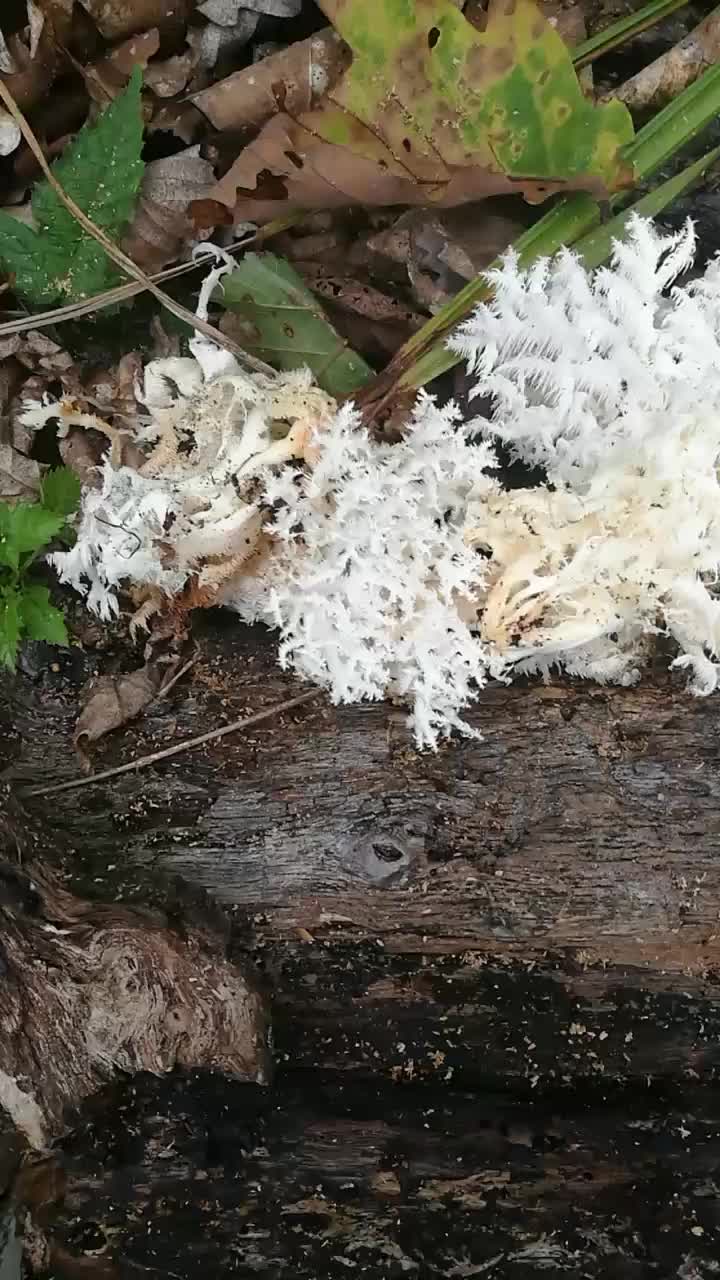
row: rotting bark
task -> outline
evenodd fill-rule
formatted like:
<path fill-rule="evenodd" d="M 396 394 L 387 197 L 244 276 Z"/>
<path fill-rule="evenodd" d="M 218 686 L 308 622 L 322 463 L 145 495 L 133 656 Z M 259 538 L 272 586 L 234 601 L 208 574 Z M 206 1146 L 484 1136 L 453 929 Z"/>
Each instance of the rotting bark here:
<path fill-rule="evenodd" d="M 256 1250 L 260 1275 L 346 1275 L 348 1258 L 371 1276 L 432 1275 L 474 1275 L 495 1257 L 506 1259 L 500 1274 L 525 1278 L 543 1267 L 571 1276 L 692 1276 L 703 1243 L 689 1208 L 712 1180 L 703 1155 L 714 1152 L 717 1100 L 685 1091 L 713 1079 L 720 1056 L 720 791 L 717 702 L 693 699 L 664 672 L 632 691 L 558 683 L 486 690 L 471 717 L 485 739 L 453 742 L 435 755 L 414 752 L 400 707 L 330 708 L 323 700 L 145 771 L 42 800 L 21 791 L 78 775 L 71 745 L 78 687 L 100 660 L 75 652 L 61 671 L 41 668 L 6 691 L 0 710 L 6 729 L 0 748 L 14 807 L 4 843 L 12 859 L 43 858 L 91 924 L 114 912 L 152 911 L 162 945 L 194 926 L 223 964 L 224 922 L 230 920 L 230 957 L 242 973 L 255 969 L 272 1014 L 280 1083 L 272 1092 L 214 1084 L 228 1127 L 221 1159 L 208 1139 L 175 1168 L 183 1142 L 181 1122 L 132 1140 L 115 1167 L 108 1109 L 96 1126 L 92 1156 L 81 1135 L 66 1148 L 71 1168 L 53 1275 L 87 1247 L 72 1236 L 72 1221 L 97 1223 L 106 1196 L 117 1206 L 111 1254 L 122 1277 L 157 1264 L 147 1255 L 154 1237 L 165 1263 L 156 1274 L 198 1275 L 198 1265 L 252 1275 Z M 283 701 L 301 686 L 278 670 L 265 636 L 234 624 L 223 630 L 208 621 L 191 678 L 132 726 L 99 746 L 95 763 L 101 769 Z M 581 1101 L 589 1113 L 583 1133 L 559 1143 L 586 1172 L 536 1154 L 556 1149 L 511 1138 L 496 1157 L 472 1125 L 471 1110 L 493 1111 L 489 1088 L 512 1092 L 496 1111 L 519 1109 L 532 1130 Z M 252 1124 L 240 1144 L 243 1178 L 226 1168 L 236 1109 L 268 1113 L 268 1157 Z M 680 1188 L 672 1269 L 661 1269 L 652 1214 Z M 374 1182 L 358 1216 L 342 1199 L 364 1170 L 369 1149 Z M 670 1144 L 674 1174 L 651 1184 L 647 1161 Z M 18 903 L 32 945 L 57 946 Z M 434 1114 L 442 1115 L 447 1160 L 426 1134 Z M 395 1089 L 405 1112 L 402 1135 L 388 1119 Z M 669 1109 L 646 1089 L 681 1086 Z M 472 1182 L 428 1196 L 426 1188 L 457 1176 Z M 330 1180 L 334 1206 L 328 1213 L 313 1201 Z M 476 1216 L 490 1184 L 491 1223 Z M 409 1143 L 415 1174 L 406 1181 L 402 1155 Z M 333 1118 L 332 1097 L 349 1099 L 347 1112 Z M 320 1132 L 324 1155 L 305 1157 Z M 106 1169 L 89 1168 L 105 1143 Z M 683 1127 L 703 1136 L 700 1146 L 682 1138 Z M 682 1119 L 697 1103 L 700 1128 Z M 346 1188 L 332 1171 L 333 1143 Z M 577 1101 L 551 1102 L 560 1087 Z M 85 931 L 77 949 L 98 946 Z M 568 1214 L 576 1226 L 559 1239 Z M 192 1231 L 193 1256 L 181 1257 Z M 602 1101 L 620 1097 L 615 1114 Z"/>
<path fill-rule="evenodd" d="M 176 1066 L 211 1068 L 237 1078 L 265 1082 L 269 1074 L 262 999 L 237 968 L 224 957 L 222 942 L 194 926 L 177 932 L 161 913 L 111 903 L 87 902 L 67 891 L 53 874 L 37 860 L 23 866 L 4 860 L 0 867 L 0 1106 L 32 1148 L 41 1151 L 62 1131 L 70 1114 L 118 1073 L 167 1072 Z M 28 831 L 19 832 L 23 816 L 5 801 L 5 838 L 21 853 Z"/>
<path fill-rule="evenodd" d="M 538 1275 L 574 1280 L 647 1280 L 672 1276 L 692 1280 L 716 1274 L 718 1229 L 717 1167 L 720 1160 L 720 1101 L 699 1090 L 653 1098 L 641 1092 L 603 1106 L 590 1100 L 527 1102 L 437 1086 L 343 1085 L 286 1080 L 277 1091 L 198 1082 L 140 1083 L 65 1149 L 65 1204 L 46 1236 L 51 1274 L 58 1280 L 90 1275 L 100 1280 L 191 1280 L 198 1275 L 260 1277 L 276 1280 L 339 1280 L 351 1275 L 377 1280 L 490 1275 L 491 1280 L 527 1280 Z"/>
<path fill-rule="evenodd" d="M 79 791 L 23 802 L 50 840 L 63 846 L 68 887 L 82 896 L 164 907 L 170 876 L 232 908 L 234 955 L 261 968 L 273 1004 L 276 1043 L 298 1066 L 530 1086 L 602 1075 L 620 1079 L 710 1071 L 720 1059 L 720 859 L 720 792 L 717 703 L 692 698 L 666 675 L 632 690 L 558 685 L 488 689 L 472 715 L 485 741 L 457 741 L 431 756 L 414 752 L 401 708 L 332 709 L 322 702 L 152 769 Z M 97 753 L 100 768 L 282 700 L 299 687 L 275 668 L 272 650 L 240 626 L 207 637 L 191 681 Z M 13 787 L 74 776 L 78 769 L 70 748 L 77 689 L 49 672 L 35 689 L 19 686 L 6 710 L 17 737 L 6 736 Z"/>

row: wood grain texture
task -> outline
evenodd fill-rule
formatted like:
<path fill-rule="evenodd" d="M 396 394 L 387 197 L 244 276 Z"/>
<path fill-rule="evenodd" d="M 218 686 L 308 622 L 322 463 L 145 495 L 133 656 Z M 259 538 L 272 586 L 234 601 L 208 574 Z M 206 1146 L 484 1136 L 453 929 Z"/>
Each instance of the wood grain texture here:
<path fill-rule="evenodd" d="M 305 1069 L 531 1088 L 584 1079 L 712 1075 L 720 1057 L 720 858 L 719 704 L 693 698 L 664 675 L 632 691 L 563 684 L 486 690 L 472 715 L 485 740 L 452 742 L 435 755 L 414 752 L 400 707 L 334 709 L 320 703 L 141 773 L 25 806 L 57 850 L 70 887 L 86 896 L 167 906 L 173 880 L 201 898 L 207 893 L 231 912 L 233 954 L 260 969 L 273 1009 L 279 1058 Z M 264 636 L 235 624 L 219 628 L 209 620 L 191 682 L 98 750 L 98 768 L 111 765 L 287 698 L 301 686 L 278 671 Z M 2 706 L 8 730 L 2 747 L 13 786 L 72 777 L 78 769 L 70 748 L 78 682 L 98 659 L 74 655 L 76 668 L 18 683 Z"/>

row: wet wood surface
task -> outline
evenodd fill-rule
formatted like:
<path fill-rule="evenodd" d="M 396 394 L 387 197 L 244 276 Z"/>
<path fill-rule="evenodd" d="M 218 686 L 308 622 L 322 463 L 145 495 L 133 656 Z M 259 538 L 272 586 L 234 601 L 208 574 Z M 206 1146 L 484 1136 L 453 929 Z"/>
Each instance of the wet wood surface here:
<path fill-rule="evenodd" d="M 660 1096 L 639 1090 L 618 1097 L 550 1098 L 534 1103 L 438 1086 L 327 1082 L 312 1076 L 279 1079 L 274 1090 L 196 1082 L 137 1082 L 97 1123 L 76 1136 L 64 1153 L 66 1183 L 63 1207 L 48 1236 L 52 1273 L 61 1280 L 83 1275 L 110 1280 L 133 1280 L 137 1277 L 258 1276 L 282 1280 L 344 1280 L 349 1275 L 379 1279 L 492 1276 L 496 1280 L 528 1280 L 536 1276 L 614 1280 L 669 1277 L 691 1280 L 716 1274 L 720 1225 L 717 1174 L 720 1157 L 720 1099 L 693 1088 Z"/>
<path fill-rule="evenodd" d="M 71 734 L 83 681 L 110 660 L 89 650 L 52 669 L 38 665 L 0 695 L 1 762 L 20 814 L 20 854 L 44 858 L 74 894 L 92 904 L 116 903 L 160 912 L 170 932 L 199 927 L 220 941 L 231 961 L 257 985 L 272 1023 L 277 1079 L 267 1090 L 218 1079 L 138 1081 L 63 1145 L 68 1187 L 49 1236 L 55 1275 L 89 1274 L 90 1258 L 101 1276 L 223 1274 L 289 1276 L 639 1276 L 705 1280 L 707 1257 L 718 1256 L 714 1180 L 720 1115 L 712 1086 L 720 1056 L 720 723 L 715 699 L 695 700 L 663 673 L 629 691 L 568 683 L 487 689 L 471 715 L 484 740 L 455 740 L 435 754 L 416 754 L 399 707 L 330 708 L 325 699 L 134 774 L 43 799 L 27 789 L 79 776 Z M 193 673 L 166 699 L 94 750 L 97 768 L 112 766 L 289 698 L 303 687 L 275 667 L 273 651 L 257 631 L 207 622 Z"/>
<path fill-rule="evenodd" d="M 65 794 L 22 801 L 74 891 L 94 899 L 148 903 L 172 914 L 178 892 L 221 921 L 213 901 L 230 917 L 232 953 L 258 970 L 273 1010 L 279 1052 L 303 1067 L 437 1078 L 450 1072 L 455 1081 L 534 1085 L 602 1075 L 624 1079 L 713 1070 L 720 1056 L 720 722 L 715 699 L 694 699 L 665 676 L 631 691 L 570 684 L 488 689 L 472 715 L 484 741 L 457 740 L 433 754 L 414 752 L 400 707 L 335 708 L 318 703 L 138 773 Z M 257 634 L 237 626 L 204 635 L 201 656 L 186 684 L 96 749 L 97 767 L 111 765 L 280 701 L 301 689 L 300 683 L 278 671 L 272 651 Z M 79 775 L 71 740 L 83 670 L 21 682 L 4 706 L 6 775 L 16 789 Z"/>

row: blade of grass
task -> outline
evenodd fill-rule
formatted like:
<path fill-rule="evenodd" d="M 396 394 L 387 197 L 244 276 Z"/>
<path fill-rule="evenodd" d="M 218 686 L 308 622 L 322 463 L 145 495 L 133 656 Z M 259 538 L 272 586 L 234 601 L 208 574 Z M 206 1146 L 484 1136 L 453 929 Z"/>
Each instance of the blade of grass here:
<path fill-rule="evenodd" d="M 635 138 L 624 151 L 624 158 L 634 166 L 636 180 L 641 180 L 659 169 L 720 113 L 720 62 L 711 67 L 699 78 L 652 118 L 637 134 Z"/>
<path fill-rule="evenodd" d="M 651 0 L 651 2 L 629 15 L 620 19 L 572 49 L 573 64 L 578 71 L 593 61 L 625 43 L 650 27 L 658 23 L 680 8 L 686 7 L 688 0 Z"/>
<path fill-rule="evenodd" d="M 386 369 L 355 397 L 370 418 L 397 392 L 415 390 L 455 365 L 459 360 L 445 346 L 446 335 L 470 313 L 473 307 L 488 296 L 488 287 L 482 275 L 467 285 L 400 348 Z M 636 181 L 641 181 L 663 166 L 675 153 L 720 114 L 720 63 L 713 66 L 643 127 L 624 151 L 624 157 L 632 168 Z M 572 245 L 601 224 L 601 207 L 586 193 L 565 196 L 513 244 L 521 264 L 526 265 L 539 257 L 551 254 L 564 245 Z M 615 213 L 628 198 L 628 193 L 623 191 L 610 200 L 610 209 Z M 662 207 L 675 197 L 670 194 Z"/>
<path fill-rule="evenodd" d="M 662 184 L 614 217 L 574 241 L 565 240 L 590 268 L 600 265 L 610 256 L 613 239 L 621 239 L 628 219 L 634 213 L 647 217 L 654 217 L 704 177 L 707 172 L 720 158 L 720 146 L 712 150 L 677 175 Z M 458 357 L 444 345 L 444 336 L 479 302 L 488 300 L 492 292 L 490 287 L 480 276 L 453 299 L 453 304 L 459 303 L 466 291 L 472 290 L 472 306 L 462 305 L 458 319 L 444 329 L 442 345 L 435 346 L 419 357 L 407 374 L 401 377 L 397 385 L 399 389 L 416 390 L 458 363 Z M 560 246 L 557 241 L 546 249 L 539 240 L 532 244 L 527 242 L 519 252 L 519 260 L 522 265 L 528 265 L 536 258 L 555 251 Z M 520 239 L 514 247 L 519 250 Z"/>
<path fill-rule="evenodd" d="M 603 263 L 610 256 L 613 240 L 622 239 L 627 222 L 631 215 L 635 214 L 645 217 L 654 217 L 665 209 L 675 200 L 703 178 L 706 174 L 720 159 L 720 145 L 687 167 L 680 173 L 667 180 L 610 220 L 579 239 L 573 245 L 573 250 L 590 269 Z"/>

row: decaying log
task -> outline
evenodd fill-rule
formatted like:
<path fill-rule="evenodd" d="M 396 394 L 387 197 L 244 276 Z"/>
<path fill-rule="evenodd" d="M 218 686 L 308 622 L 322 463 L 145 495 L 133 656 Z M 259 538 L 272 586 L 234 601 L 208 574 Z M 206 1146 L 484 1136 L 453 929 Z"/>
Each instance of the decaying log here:
<path fill-rule="evenodd" d="M 181 876 L 187 891 L 208 891 L 232 913 L 234 956 L 260 968 L 272 1007 L 279 1058 L 305 1068 L 528 1089 L 598 1077 L 610 1079 L 708 1075 L 720 1060 L 720 798 L 718 702 L 692 698 L 665 673 L 630 691 L 566 683 L 487 689 L 472 716 L 485 741 L 455 741 L 434 755 L 414 752 L 401 708 L 378 706 L 336 710 L 320 702 L 151 769 L 74 792 L 22 801 L 60 858 L 67 885 L 83 897 L 167 907 L 168 883 Z M 262 637 L 236 624 L 206 633 L 191 681 L 97 751 L 100 768 L 282 701 L 302 686 L 276 669 L 273 650 Z M 79 680 L 69 673 L 40 672 L 34 687 L 20 681 L 5 702 L 7 776 L 15 790 L 78 775 L 70 744 Z"/>
<path fill-rule="evenodd" d="M 120 1068 L 162 1070 L 174 1061 L 259 1078 L 259 1001 L 270 1006 L 279 1081 L 271 1090 L 223 1081 L 137 1083 L 64 1145 L 68 1190 L 54 1228 L 32 1232 L 34 1274 L 115 1280 L 224 1274 L 308 1277 L 495 1276 L 705 1280 L 717 1251 L 716 1167 L 720 1111 L 708 1084 L 720 1059 L 720 788 L 717 701 L 693 699 L 665 673 L 631 691 L 563 683 L 486 690 L 472 717 L 485 739 L 452 742 L 433 755 L 414 752 L 400 707 L 329 708 L 322 700 L 149 769 L 44 798 L 29 789 L 78 776 L 71 744 L 80 684 L 102 661 L 77 652 L 0 692 L 0 762 L 7 788 L 2 835 L 8 865 L 0 881 L 0 955 L 10 957 L 0 1010 L 19 1030 L 0 1045 L 0 1068 L 34 1098 L 44 1125 L 57 1132 L 62 1111 Z M 96 750 L 100 769 L 283 701 L 301 687 L 280 671 L 262 634 L 208 622 L 191 680 Z M 100 1025 L 108 1039 L 101 1054 L 88 1053 L 87 1025 Z M 156 1031 L 146 1026 L 148 992 L 160 989 Z M 47 1064 L 57 1060 L 68 1089 L 47 1084 Z M 127 988 L 129 955 L 143 971 L 137 992 Z M 113 1012 L 119 996 L 127 1015 L 121 1036 Z M 32 1019 L 20 1034 L 20 1009 Z M 197 1017 L 199 997 L 211 1021 Z"/>
<path fill-rule="evenodd" d="M 492 1280 L 554 1280 L 702 1280 L 716 1275 L 720 1226 L 717 1173 L 720 1156 L 720 1100 L 709 1090 L 654 1096 L 638 1088 L 601 1106 L 596 1094 L 529 1103 L 438 1086 L 327 1083 L 309 1077 L 281 1080 L 273 1091 L 207 1082 L 139 1082 L 65 1148 L 65 1202 L 47 1237 L 54 1280 L 195 1280 L 198 1275 L 287 1280 L 386 1280 L 488 1277 Z"/>
<path fill-rule="evenodd" d="M 83 1101 L 119 1073 L 166 1073 L 176 1066 L 209 1068 L 243 1080 L 265 1081 L 269 1070 L 262 999 L 234 964 L 228 962 L 217 939 L 195 927 L 178 933 L 156 912 L 84 901 L 63 888 L 57 877 L 36 861 L 23 867 L 0 861 L 0 1105 L 32 1148 L 43 1150 L 60 1132 Z"/>

